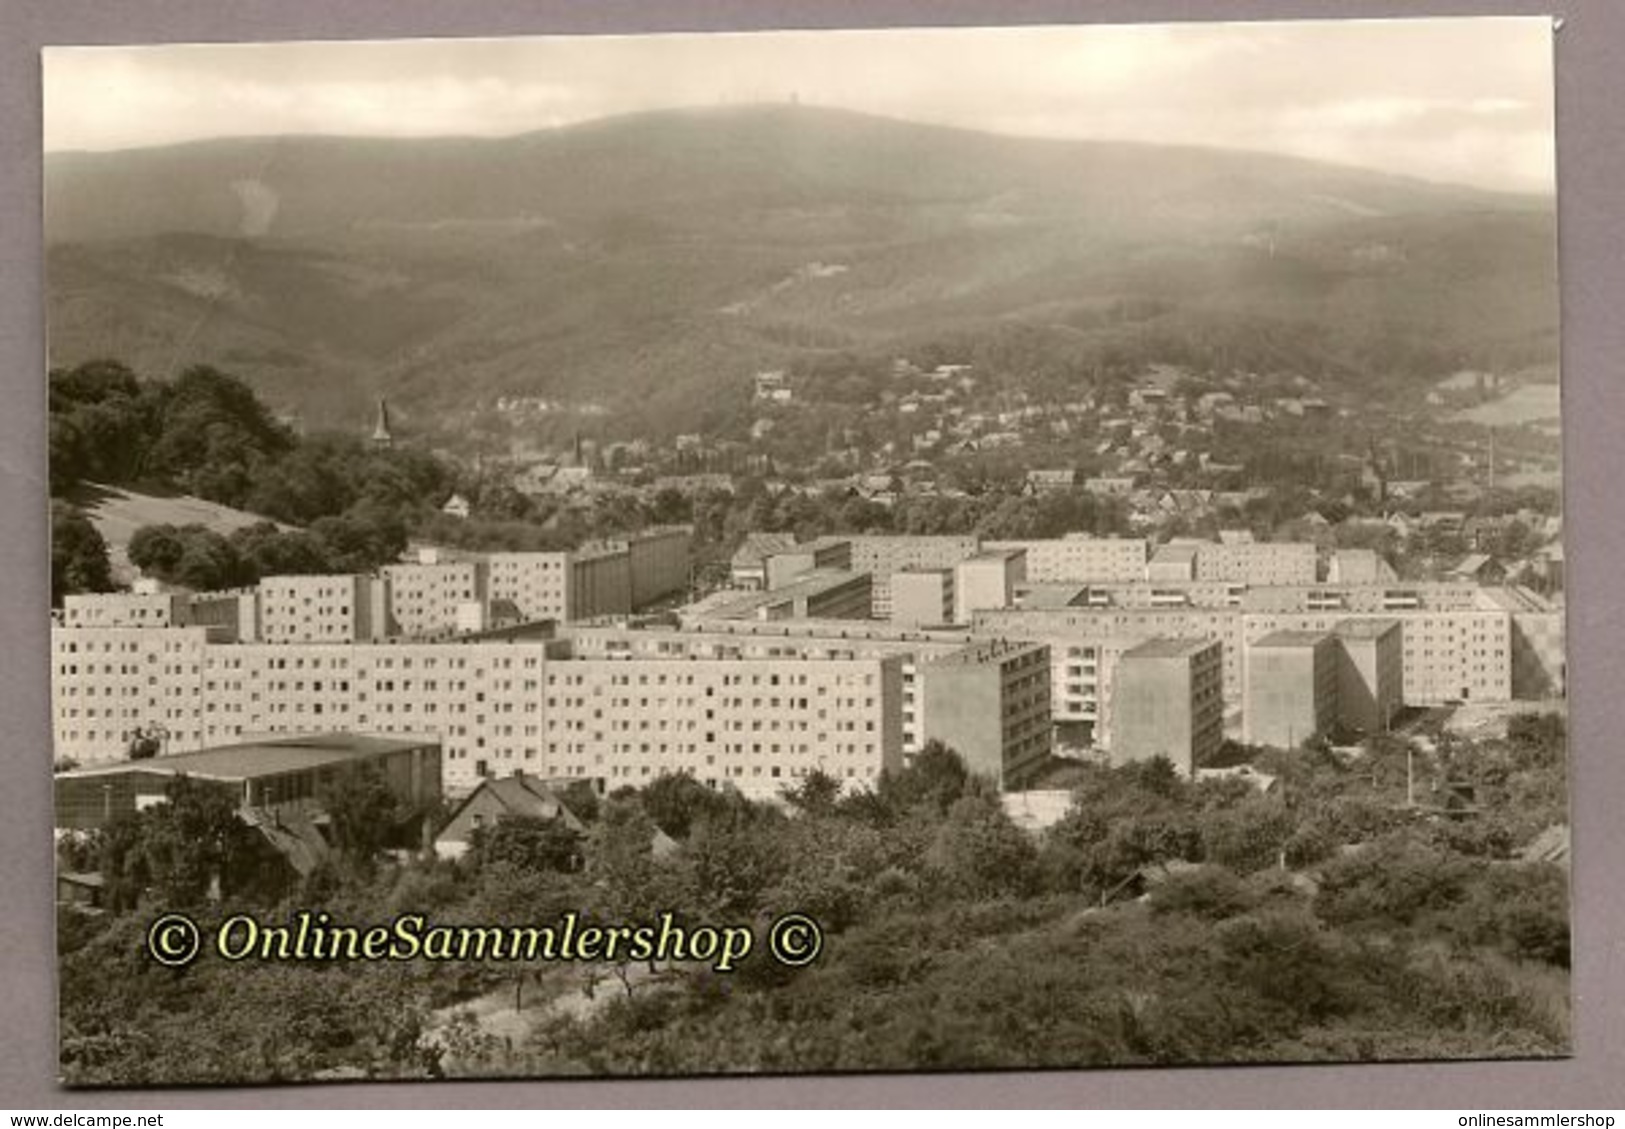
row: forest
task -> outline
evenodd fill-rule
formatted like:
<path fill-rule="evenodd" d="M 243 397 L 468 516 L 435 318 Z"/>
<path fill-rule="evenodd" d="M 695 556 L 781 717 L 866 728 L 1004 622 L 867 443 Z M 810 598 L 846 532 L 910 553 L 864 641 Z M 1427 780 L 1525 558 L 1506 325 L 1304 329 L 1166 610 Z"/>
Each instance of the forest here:
<path fill-rule="evenodd" d="M 311 874 L 290 874 L 223 805 L 179 781 L 170 801 L 62 846 L 64 866 L 98 866 L 110 885 L 104 911 L 60 911 L 62 1070 L 71 1084 L 211 1083 L 310 1079 L 1060 1067 L 1184 1063 L 1549 1056 L 1568 1052 L 1568 876 L 1564 865 L 1523 857 L 1536 835 L 1567 820 L 1563 722 L 1552 715 L 1514 717 L 1504 738 L 1470 741 L 1441 732 L 1431 753 L 1412 751 L 1425 797 L 1471 779 L 1475 804 L 1460 811 L 1434 799 L 1406 806 L 1404 742 L 1380 738 L 1352 759 L 1323 747 L 1288 751 L 1235 747 L 1230 752 L 1277 781 L 1265 794 L 1243 780 L 1183 780 L 1166 761 L 1059 767 L 1052 783 L 1072 790 L 1071 810 L 1037 835 L 1014 824 L 990 783 L 969 775 L 955 752 L 934 743 L 872 791 L 843 795 L 834 780 L 813 774 L 773 803 L 752 802 L 675 775 L 601 796 L 580 785 L 561 794 L 582 827 L 512 816 L 485 827 L 457 862 L 390 846 L 388 799 L 361 783 L 328 798 L 335 851 Z M 597 923 L 644 923 L 665 911 L 688 923 L 756 925 L 789 911 L 811 915 L 825 933 L 823 955 L 802 969 L 756 954 L 726 974 L 702 964 L 516 967 L 509 963 L 227 963 L 207 953 L 187 969 L 162 968 L 143 953 L 144 929 L 161 912 L 186 909 L 207 924 L 243 910 L 281 921 L 304 908 L 369 925 L 409 911 L 443 923 L 550 924 L 571 910 Z"/>

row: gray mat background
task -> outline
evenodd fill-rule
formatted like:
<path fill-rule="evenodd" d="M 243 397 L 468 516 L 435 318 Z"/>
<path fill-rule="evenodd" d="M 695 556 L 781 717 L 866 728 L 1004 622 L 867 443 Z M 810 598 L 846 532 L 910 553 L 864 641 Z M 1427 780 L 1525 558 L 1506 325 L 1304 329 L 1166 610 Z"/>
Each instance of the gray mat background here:
<path fill-rule="evenodd" d="M 1625 0 L 1569 0 L 1557 5 L 1500 0 L 1428 0 L 1424 3 L 1293 0 L 879 0 L 573 0 L 236 0 L 0 0 L 0 530 L 0 962 L 0 1107 L 43 1110 L 100 1107 L 427 1107 L 936 1105 L 1448 1107 L 1483 1110 L 1527 1106 L 1581 1108 L 1625 1105 L 1625 904 L 1618 887 L 1625 823 L 1616 812 L 1625 793 L 1625 696 L 1609 689 L 1625 662 L 1625 609 L 1614 570 L 1625 555 L 1625 468 L 1617 426 L 1625 417 L 1625 388 L 1616 371 L 1625 355 L 1625 120 Z M 1556 42 L 1568 542 L 1570 680 L 1576 899 L 1575 987 L 1576 1057 L 1555 1062 L 1187 1069 L 958 1075 L 361 1085 L 236 1089 L 69 1092 L 56 1087 L 50 812 L 45 415 L 40 208 L 40 46 L 68 44 L 902 26 L 1468 15 L 1557 15 L 1564 21 Z"/>

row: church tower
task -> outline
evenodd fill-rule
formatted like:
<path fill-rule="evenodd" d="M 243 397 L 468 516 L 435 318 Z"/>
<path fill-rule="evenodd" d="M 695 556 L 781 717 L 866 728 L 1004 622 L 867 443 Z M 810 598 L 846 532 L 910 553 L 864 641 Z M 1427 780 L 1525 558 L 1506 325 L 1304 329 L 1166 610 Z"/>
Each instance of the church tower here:
<path fill-rule="evenodd" d="M 391 430 L 387 402 L 383 397 L 379 397 L 377 404 L 377 417 L 375 427 L 370 440 L 374 446 L 383 449 L 387 449 L 393 446 L 393 436 Z"/>

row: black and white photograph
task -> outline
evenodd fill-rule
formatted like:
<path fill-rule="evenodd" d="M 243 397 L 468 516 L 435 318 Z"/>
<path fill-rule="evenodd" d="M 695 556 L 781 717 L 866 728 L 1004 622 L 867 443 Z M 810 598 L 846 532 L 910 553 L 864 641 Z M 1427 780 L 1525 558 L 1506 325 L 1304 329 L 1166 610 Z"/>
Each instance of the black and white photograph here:
<path fill-rule="evenodd" d="M 1570 841 L 1553 21 L 1535 16 L 57 46 L 42 52 L 51 591 L 49 748 L 28 771 L 53 775 L 59 1080 L 73 1089 L 502 1078 L 781 1075 L 1567 1058 L 1571 1053 Z"/>

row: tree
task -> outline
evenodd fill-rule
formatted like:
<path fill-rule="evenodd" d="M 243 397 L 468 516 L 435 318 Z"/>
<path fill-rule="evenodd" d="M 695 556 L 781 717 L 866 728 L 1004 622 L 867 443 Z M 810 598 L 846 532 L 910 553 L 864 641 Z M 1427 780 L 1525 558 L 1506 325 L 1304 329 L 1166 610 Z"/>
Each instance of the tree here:
<path fill-rule="evenodd" d="M 799 784 L 783 789 L 782 794 L 786 802 L 808 816 L 828 815 L 834 811 L 842 792 L 842 784 L 837 778 L 819 769 L 815 769 L 803 778 Z"/>
<path fill-rule="evenodd" d="M 230 896 L 278 886 L 287 874 L 282 859 L 257 832 L 239 819 L 231 796 L 222 789 L 182 776 L 175 777 L 166 790 L 166 801 L 112 821 L 102 835 L 101 867 L 115 908 L 130 908 L 147 892 L 166 908 L 185 908 L 201 904 L 213 894 Z"/>
<path fill-rule="evenodd" d="M 928 804 L 944 812 L 965 793 L 971 776 L 958 753 L 932 738 L 916 753 L 911 763 L 899 773 L 882 775 L 879 788 L 880 797 L 894 807 L 904 810 L 922 803 Z"/>
<path fill-rule="evenodd" d="M 687 839 L 694 826 L 725 803 L 715 792 L 684 771 L 660 777 L 636 793 L 644 811 L 658 828 L 679 840 Z"/>
<path fill-rule="evenodd" d="M 195 590 L 206 591 L 235 587 L 253 581 L 257 575 L 243 560 L 230 539 L 202 525 L 192 524 L 181 526 L 159 524 L 140 527 L 131 537 L 127 550 L 130 561 L 147 576 Z"/>
<path fill-rule="evenodd" d="M 471 856 L 476 866 L 503 863 L 521 870 L 567 872 L 577 869 L 581 861 L 582 835 L 562 820 L 519 815 L 503 815 L 492 826 L 476 828 L 470 840 Z"/>
<path fill-rule="evenodd" d="M 951 805 L 928 853 L 927 862 L 941 876 L 943 890 L 947 895 L 982 899 L 1030 893 L 1036 883 L 1037 850 L 1031 839 L 1012 823 L 996 795 L 966 795 Z"/>
<path fill-rule="evenodd" d="M 53 606 L 60 606 L 65 594 L 105 592 L 113 589 L 107 545 L 97 529 L 82 512 L 62 502 L 53 501 L 51 508 L 51 578 Z"/>
<path fill-rule="evenodd" d="M 320 806 L 330 818 L 335 843 L 343 854 L 352 861 L 364 865 L 369 864 L 384 847 L 395 843 L 408 813 L 388 785 L 379 769 L 366 764 L 344 773 L 319 795 Z"/>

